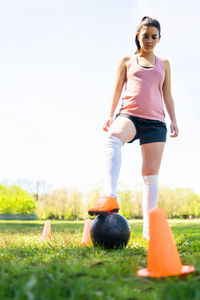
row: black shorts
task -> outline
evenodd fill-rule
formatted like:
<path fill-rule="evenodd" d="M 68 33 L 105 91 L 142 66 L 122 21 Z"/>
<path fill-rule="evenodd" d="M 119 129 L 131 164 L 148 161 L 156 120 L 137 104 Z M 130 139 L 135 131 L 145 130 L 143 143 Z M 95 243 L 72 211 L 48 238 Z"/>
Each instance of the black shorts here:
<path fill-rule="evenodd" d="M 136 130 L 136 136 L 130 141 L 127 143 L 131 143 L 135 140 L 139 139 L 140 143 L 140 145 L 148 143 L 161 142 L 166 142 L 167 130 L 166 124 L 163 122 L 156 120 L 146 119 L 133 116 L 126 114 L 119 114 L 115 117 L 126 117 L 132 121 L 135 126 Z"/>

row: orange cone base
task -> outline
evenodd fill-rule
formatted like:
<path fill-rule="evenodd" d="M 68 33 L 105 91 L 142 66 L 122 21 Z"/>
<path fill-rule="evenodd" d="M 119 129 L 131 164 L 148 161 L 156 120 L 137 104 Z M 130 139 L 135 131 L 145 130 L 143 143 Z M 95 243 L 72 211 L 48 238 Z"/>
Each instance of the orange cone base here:
<path fill-rule="evenodd" d="M 179 274 L 168 275 L 162 276 L 163 275 L 159 276 L 153 275 L 153 276 L 150 274 L 147 268 L 144 268 L 137 271 L 137 276 L 142 277 L 151 277 L 158 278 L 162 277 L 175 276 L 182 275 L 194 272 L 195 271 L 195 267 L 186 265 L 183 265 L 181 269 Z"/>

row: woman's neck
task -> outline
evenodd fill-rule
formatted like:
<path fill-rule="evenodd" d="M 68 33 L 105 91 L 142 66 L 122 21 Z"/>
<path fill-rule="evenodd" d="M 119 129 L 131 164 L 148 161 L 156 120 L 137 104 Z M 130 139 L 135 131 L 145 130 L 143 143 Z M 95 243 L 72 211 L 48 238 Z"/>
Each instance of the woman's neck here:
<path fill-rule="evenodd" d="M 140 52 L 137 54 L 139 57 L 143 57 L 147 59 L 147 60 L 151 60 L 151 59 L 155 58 L 155 54 L 152 52 L 147 52 L 149 53 L 142 51 L 140 48 Z"/>

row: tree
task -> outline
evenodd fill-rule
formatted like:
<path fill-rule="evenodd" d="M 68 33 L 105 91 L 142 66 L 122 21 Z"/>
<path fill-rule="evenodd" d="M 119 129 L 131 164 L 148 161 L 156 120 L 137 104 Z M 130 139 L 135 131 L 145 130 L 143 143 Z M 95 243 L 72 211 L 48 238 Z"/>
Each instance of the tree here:
<path fill-rule="evenodd" d="M 142 218 L 143 216 L 142 201 L 142 197 L 143 195 L 142 190 L 136 190 L 136 192 L 135 190 L 133 194 L 134 196 L 134 206 L 133 217 L 135 217 Z"/>
<path fill-rule="evenodd" d="M 120 205 L 120 212 L 125 218 L 129 219 L 133 217 L 134 213 L 134 196 L 132 192 L 129 190 L 127 189 L 123 191 L 119 191 L 118 193 Z"/>
<path fill-rule="evenodd" d="M 0 212 L 3 213 L 27 214 L 31 214 L 35 212 L 36 208 L 36 203 L 32 195 L 17 186 L 13 185 L 9 187 L 6 187 L 2 185 L 0 185 Z"/>
<path fill-rule="evenodd" d="M 71 215 L 70 217 L 72 220 L 81 219 L 83 218 L 83 198 L 82 200 L 83 196 L 81 192 L 73 190 L 69 195 L 69 199 L 68 202 L 71 208 Z"/>

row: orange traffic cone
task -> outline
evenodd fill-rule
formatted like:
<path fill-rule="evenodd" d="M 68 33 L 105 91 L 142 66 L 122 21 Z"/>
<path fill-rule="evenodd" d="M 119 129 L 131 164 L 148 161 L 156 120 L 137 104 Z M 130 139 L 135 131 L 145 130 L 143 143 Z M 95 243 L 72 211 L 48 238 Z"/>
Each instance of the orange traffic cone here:
<path fill-rule="evenodd" d="M 47 238 L 47 239 L 51 238 L 51 225 L 50 221 L 46 221 L 44 227 L 42 235 L 43 238 Z"/>
<path fill-rule="evenodd" d="M 90 232 L 91 228 L 92 220 L 89 219 L 85 221 L 84 229 L 83 232 L 81 244 L 84 246 L 88 246 L 91 242 L 91 237 Z"/>
<path fill-rule="evenodd" d="M 160 208 L 156 208 L 151 210 L 149 218 L 150 226 L 150 238 L 147 257 L 147 268 L 141 269 L 136 274 L 141 277 L 161 277 L 170 276 L 181 275 L 193 272 L 196 269 L 192 266 L 183 266 L 171 231 L 170 227 L 169 227 L 166 214 L 164 210 Z"/>

